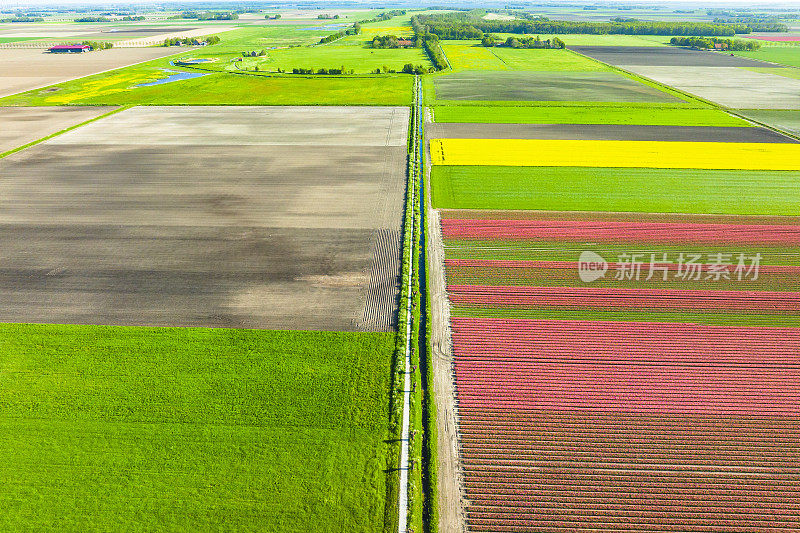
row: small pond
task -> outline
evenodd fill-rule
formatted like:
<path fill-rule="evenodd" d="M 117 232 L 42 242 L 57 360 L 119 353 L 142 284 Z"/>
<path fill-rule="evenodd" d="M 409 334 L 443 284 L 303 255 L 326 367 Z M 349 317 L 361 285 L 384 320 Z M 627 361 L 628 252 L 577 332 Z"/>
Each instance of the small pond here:
<path fill-rule="evenodd" d="M 170 73 L 168 77 L 151 82 L 138 84 L 134 87 L 145 87 L 159 85 L 172 82 L 195 78 L 207 75 L 207 73 L 200 73 L 176 71 L 166 69 L 162 69 L 166 72 Z"/>

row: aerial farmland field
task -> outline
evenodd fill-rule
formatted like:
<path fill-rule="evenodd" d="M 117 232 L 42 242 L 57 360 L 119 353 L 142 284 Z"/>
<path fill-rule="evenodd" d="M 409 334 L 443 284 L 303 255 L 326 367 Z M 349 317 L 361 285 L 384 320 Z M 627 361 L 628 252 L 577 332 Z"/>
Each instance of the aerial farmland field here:
<path fill-rule="evenodd" d="M 466 71 L 436 78 L 435 83 L 437 100 L 503 101 L 578 101 L 619 102 L 679 102 L 676 98 L 656 89 L 639 83 L 612 72 L 535 72 L 531 71 L 505 72 Z"/>
<path fill-rule="evenodd" d="M 164 47 L 157 48 L 122 48 L 107 50 L 90 54 L 46 54 L 42 48 L 0 49 L 0 63 L 4 66 L 0 76 L 0 97 L 6 96 L 59 83 L 93 74 L 175 54 L 176 50 Z"/>
<path fill-rule="evenodd" d="M 800 135 L 796 13 L 770 6 L 631 4 L 489 6 L 469 4 L 430 9 L 396 6 L 202 4 L 6 7 L 0 21 L 0 531 L 252 531 L 408 533 L 523 532 L 784 533 L 800 531 Z"/>
<path fill-rule="evenodd" d="M 453 403 L 441 398 L 436 408 L 454 413 L 455 424 L 441 423 L 440 449 L 449 453 L 456 434 L 458 463 L 449 474 L 464 486 L 442 483 L 439 490 L 462 503 L 448 518 L 472 531 L 748 531 L 799 528 L 793 476 L 798 467 L 794 448 L 773 443 L 793 442 L 798 420 L 792 358 L 800 321 L 797 142 L 791 112 L 764 109 L 798 109 L 792 71 L 728 54 L 633 44 L 660 36 L 584 36 L 575 44 L 560 34 L 571 50 L 634 74 L 624 81 L 661 94 L 663 101 L 631 101 L 573 73 L 562 73 L 564 102 L 532 102 L 520 92 L 505 101 L 504 91 L 542 91 L 537 68 L 492 64 L 486 51 L 464 52 L 451 40 L 442 48 L 455 51 L 454 75 L 439 76 L 426 87 L 436 92 L 425 128 L 428 156 L 432 340 L 441 376 L 452 372 Z M 537 50 L 489 48 L 495 60 L 504 52 L 535 58 Z M 694 275 L 686 276 L 686 258 L 692 258 Z M 590 96 L 569 94 L 585 86 Z M 515 76 L 530 76 L 527 83 L 516 83 Z M 455 68 L 460 59 L 470 68 Z"/>
<path fill-rule="evenodd" d="M 68 128 L 98 117 L 116 108 L 110 107 L 97 107 L 47 108 L 4 108 L 0 121 L 0 154 Z"/>
<path fill-rule="evenodd" d="M 13 240 L 5 239 L 8 266 L 29 272 L 25 288 L 15 276 L 6 279 L 3 321 L 133 325 L 186 325 L 318 329 L 384 329 L 392 326 L 398 263 L 408 112 L 406 108 L 132 108 L 1 160 L 3 196 L 16 204 L 2 215 L 2 224 L 15 228 Z M 379 299 L 375 316 L 364 315 L 371 299 Z M 346 136 L 349 150 L 340 150 Z M 235 164 L 235 174 L 224 172 Z"/>

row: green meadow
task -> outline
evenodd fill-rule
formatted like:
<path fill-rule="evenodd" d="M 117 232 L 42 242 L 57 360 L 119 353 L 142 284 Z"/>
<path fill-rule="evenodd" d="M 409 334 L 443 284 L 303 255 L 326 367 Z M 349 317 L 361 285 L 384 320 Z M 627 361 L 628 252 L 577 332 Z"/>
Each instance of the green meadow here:
<path fill-rule="evenodd" d="M 568 211 L 735 214 L 746 215 L 797 215 L 796 199 L 800 197 L 800 172 L 627 168 L 557 167 L 442 166 L 433 166 L 431 172 L 432 199 L 434 207 L 453 209 L 522 209 Z"/>
<path fill-rule="evenodd" d="M 386 505 L 391 363 L 395 342 L 394 334 L 269 331 L 188 328 L 151 328 L 0 324 L 0 330 L 0 507 L 0 530 L 42 530 L 79 531 L 91 523 L 92 529 L 127 531 L 178 530 L 211 531 L 382 531 Z"/>

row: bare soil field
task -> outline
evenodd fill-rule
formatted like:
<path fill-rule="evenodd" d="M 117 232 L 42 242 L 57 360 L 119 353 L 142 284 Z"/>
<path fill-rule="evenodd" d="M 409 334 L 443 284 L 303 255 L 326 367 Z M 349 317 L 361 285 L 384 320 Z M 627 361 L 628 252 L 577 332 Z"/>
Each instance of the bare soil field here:
<path fill-rule="evenodd" d="M 385 107 L 360 107 L 358 113 L 347 107 L 287 106 L 241 106 L 149 107 L 133 108 L 101 122 L 89 124 L 70 136 L 56 138 L 51 142 L 74 144 L 76 139 L 89 144 L 111 144 L 150 145 L 155 137 L 161 145 L 232 145 L 405 146 L 407 133 L 397 126 L 400 112 L 387 112 Z M 116 134 L 110 137 L 106 131 L 110 124 Z"/>
<path fill-rule="evenodd" d="M 681 101 L 655 88 L 637 82 L 612 72 L 568 72 L 564 71 L 550 72 L 472 72 L 467 71 L 434 78 L 436 98 L 440 100 L 511 101 L 578 101 L 601 102 L 675 102 Z"/>
<path fill-rule="evenodd" d="M 0 274 L 1 322 L 199 326 L 331 330 L 389 330 L 394 326 L 399 270 L 399 247 L 406 168 L 407 108 L 316 108 L 320 115 L 316 123 L 309 117 L 295 121 L 293 108 L 272 109 L 275 114 L 258 129 L 260 114 L 232 107 L 215 110 L 200 108 L 134 108 L 101 120 L 0 160 L 0 196 L 6 204 L 0 214 L 0 244 L 5 260 Z M 169 129 L 149 128 L 137 139 L 127 133 L 131 125 L 151 119 L 165 125 L 176 113 L 188 122 L 196 111 L 199 127 L 190 143 L 176 144 Z M 360 113 L 375 114 L 374 123 L 362 122 L 359 131 L 339 136 L 340 146 L 313 135 L 340 120 L 343 128 L 359 123 Z M 230 130 L 230 118 L 214 124 L 213 113 L 230 113 L 250 125 Z M 274 143 L 276 127 L 296 143 Z M 98 132 L 104 133 L 107 142 L 95 144 Z M 217 130 L 226 144 L 213 143 Z"/>
<path fill-rule="evenodd" d="M 597 60 L 617 66 L 671 66 L 684 67 L 695 66 L 718 67 L 769 67 L 771 64 L 716 52 L 693 50 L 671 47 L 638 47 L 616 46 L 568 46 L 569 49 Z"/>
<path fill-rule="evenodd" d="M 96 52 L 77 54 L 49 54 L 40 49 L 0 49 L 0 97 L 3 97 L 109 70 L 186 51 L 183 46 L 179 50 L 169 47 L 159 47 L 157 48 L 117 48 Z"/>
<path fill-rule="evenodd" d="M 765 128 L 755 127 L 715 127 L 638 125 L 524 124 L 454 123 L 434 123 L 426 125 L 426 135 L 429 139 L 444 138 L 489 139 L 564 139 L 587 140 L 630 140 L 653 141 L 692 141 L 701 142 L 713 139 L 718 142 L 754 142 L 777 143 L 796 143 L 796 140 Z"/>
<path fill-rule="evenodd" d="M 31 142 L 111 111 L 114 107 L 54 107 L 50 108 L 34 107 L 21 107 L 19 108 L 4 108 L 0 114 L 0 153 L 17 148 Z"/>
<path fill-rule="evenodd" d="M 749 109 L 800 109 L 800 80 L 734 67 L 714 67 L 692 66 L 681 67 L 663 66 L 637 66 L 623 65 L 623 67 L 635 73 L 730 108 Z"/>

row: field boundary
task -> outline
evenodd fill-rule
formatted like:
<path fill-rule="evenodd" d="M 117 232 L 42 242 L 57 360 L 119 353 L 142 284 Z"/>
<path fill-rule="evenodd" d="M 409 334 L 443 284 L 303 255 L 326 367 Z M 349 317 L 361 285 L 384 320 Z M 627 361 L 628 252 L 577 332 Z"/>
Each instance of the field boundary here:
<path fill-rule="evenodd" d="M 93 122 L 131 108 L 136 106 L 128 105 L 120 106 L 106 113 L 61 130 L 52 134 L 30 142 L 18 147 L 0 154 L 0 159 L 4 158 L 18 152 L 46 141 L 53 138 L 69 132 Z"/>

